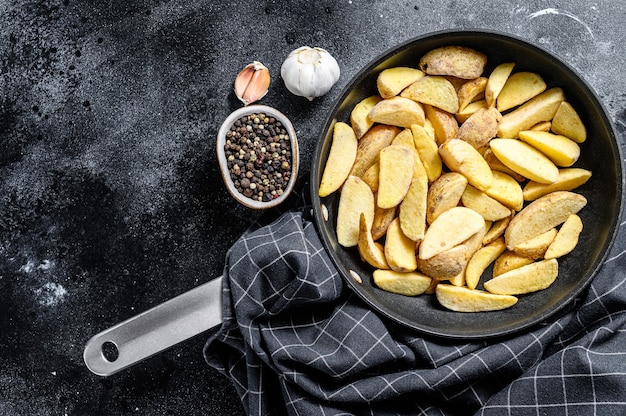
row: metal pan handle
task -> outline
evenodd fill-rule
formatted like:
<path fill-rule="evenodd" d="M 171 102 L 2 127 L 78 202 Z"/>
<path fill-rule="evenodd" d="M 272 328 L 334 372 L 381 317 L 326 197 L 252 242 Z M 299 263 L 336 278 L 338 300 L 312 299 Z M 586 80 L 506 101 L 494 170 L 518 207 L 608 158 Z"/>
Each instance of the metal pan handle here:
<path fill-rule="evenodd" d="M 218 325 L 222 322 L 222 277 L 210 281 L 99 333 L 91 338 L 86 344 L 83 355 L 84 361 L 89 370 L 100 376 L 109 376 L 155 354 Z"/>

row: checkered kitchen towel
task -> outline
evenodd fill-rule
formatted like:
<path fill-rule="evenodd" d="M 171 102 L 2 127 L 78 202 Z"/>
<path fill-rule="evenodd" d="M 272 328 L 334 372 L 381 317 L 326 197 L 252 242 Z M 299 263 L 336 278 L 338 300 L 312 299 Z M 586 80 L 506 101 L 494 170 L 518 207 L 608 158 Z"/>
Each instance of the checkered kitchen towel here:
<path fill-rule="evenodd" d="M 254 225 L 229 251 L 225 268 L 224 323 L 208 342 L 204 353 L 208 363 L 233 380 L 248 415 L 626 415 L 626 241 L 623 222 L 620 236 L 601 271 L 574 306 L 533 329 L 506 339 L 465 342 L 451 342 L 423 336 L 374 313 L 347 288 L 325 252 L 309 216 L 310 208 L 283 213 L 271 223 Z"/>

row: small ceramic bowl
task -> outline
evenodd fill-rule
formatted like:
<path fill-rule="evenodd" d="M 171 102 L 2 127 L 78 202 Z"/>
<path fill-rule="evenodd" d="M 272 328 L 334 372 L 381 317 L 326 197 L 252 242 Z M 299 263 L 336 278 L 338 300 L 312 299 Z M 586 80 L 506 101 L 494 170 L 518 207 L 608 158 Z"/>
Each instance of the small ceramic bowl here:
<path fill-rule="evenodd" d="M 297 137 L 294 129 L 289 119 L 279 111 L 271 107 L 263 105 L 250 105 L 234 111 L 225 119 L 218 132 L 216 147 L 217 156 L 222 177 L 230 194 L 240 203 L 247 207 L 254 209 L 266 209 L 274 207 L 282 203 L 289 195 L 293 189 L 298 174 L 299 162 L 299 153 Z M 282 194 L 268 201 L 259 201 L 245 195 L 237 189 L 229 171 L 228 163 L 224 148 L 227 139 L 226 138 L 227 133 L 237 120 L 251 114 L 264 114 L 273 117 L 282 124 L 287 131 L 289 136 L 291 147 L 291 175 L 286 187 L 284 187 Z"/>

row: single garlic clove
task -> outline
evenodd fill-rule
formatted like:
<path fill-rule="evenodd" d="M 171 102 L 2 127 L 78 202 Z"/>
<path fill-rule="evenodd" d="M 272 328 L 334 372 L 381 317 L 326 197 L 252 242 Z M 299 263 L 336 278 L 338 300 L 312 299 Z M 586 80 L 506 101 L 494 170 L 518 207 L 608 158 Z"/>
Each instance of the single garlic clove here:
<path fill-rule="evenodd" d="M 237 97 L 241 101 L 246 105 L 256 102 L 265 96 L 269 90 L 270 80 L 270 74 L 268 68 L 258 61 L 254 61 L 239 72 L 234 83 L 234 90 Z"/>

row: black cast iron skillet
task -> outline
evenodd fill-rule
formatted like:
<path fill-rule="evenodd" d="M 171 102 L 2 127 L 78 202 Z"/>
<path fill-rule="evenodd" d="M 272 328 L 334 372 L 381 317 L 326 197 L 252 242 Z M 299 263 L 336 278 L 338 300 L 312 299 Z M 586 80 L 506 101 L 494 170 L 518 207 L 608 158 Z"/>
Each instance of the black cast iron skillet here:
<path fill-rule="evenodd" d="M 316 222 L 324 246 L 349 287 L 374 310 L 386 317 L 425 334 L 452 339 L 477 339 L 509 335 L 537 324 L 571 303 L 587 286 L 597 273 L 615 237 L 621 211 L 623 188 L 621 158 L 613 127 L 601 102 L 588 84 L 568 65 L 544 49 L 519 38 L 495 32 L 466 30 L 439 32 L 415 38 L 385 53 L 360 71 L 345 89 L 323 125 L 322 133 L 315 151 L 311 175 L 311 190 Z M 485 53 L 489 57 L 485 73 L 489 74 L 496 65 L 505 62 L 516 62 L 515 71 L 531 71 L 539 73 L 550 87 L 563 87 L 567 99 L 580 114 L 588 130 L 588 138 L 581 146 L 581 157 L 575 166 L 593 171 L 591 179 L 576 191 L 588 198 L 588 204 L 579 214 L 585 226 L 576 250 L 559 260 L 559 275 L 555 283 L 547 289 L 536 293 L 520 296 L 517 305 L 502 311 L 474 313 L 460 313 L 447 310 L 440 306 L 433 295 L 410 297 L 389 293 L 379 289 L 372 283 L 373 268 L 361 261 L 356 248 L 346 249 L 337 243 L 335 231 L 339 192 L 320 199 L 317 192 L 332 140 L 332 127 L 336 121 L 349 122 L 350 111 L 360 100 L 376 93 L 376 77 L 384 69 L 396 66 L 417 66 L 418 59 L 427 51 L 444 45 L 458 45 L 472 47 Z M 361 277 L 362 283 L 358 283 L 349 272 L 354 271 Z M 328 211 L 328 221 L 322 214 L 323 204 Z"/>

